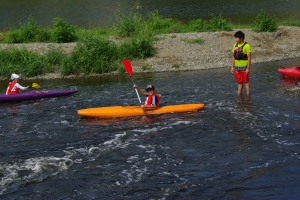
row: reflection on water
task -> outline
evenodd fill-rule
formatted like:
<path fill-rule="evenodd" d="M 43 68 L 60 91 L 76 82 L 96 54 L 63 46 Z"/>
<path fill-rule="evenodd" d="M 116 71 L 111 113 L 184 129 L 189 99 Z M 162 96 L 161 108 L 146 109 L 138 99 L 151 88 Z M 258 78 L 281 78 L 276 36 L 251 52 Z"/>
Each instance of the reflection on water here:
<path fill-rule="evenodd" d="M 237 105 L 238 109 L 245 111 L 249 111 L 249 110 L 251 107 L 251 95 L 245 95 L 247 96 L 242 95 L 238 95 L 238 101 Z"/>
<path fill-rule="evenodd" d="M 158 10 L 159 14 L 165 17 L 169 17 L 182 20 L 186 20 L 200 18 L 210 18 L 212 14 L 217 15 L 221 14 L 232 22 L 237 23 L 249 24 L 253 22 L 260 9 L 264 9 L 267 13 L 274 14 L 281 20 L 299 20 L 300 16 L 299 10 L 300 4 L 299 0 L 291 0 L 287 1 L 277 0 L 260 0 L 254 1 L 222 0 L 217 0 L 213 1 L 205 0 L 178 0 L 174 1 L 164 0 L 145 0 L 141 1 L 123 0 L 92 0 L 86 1 L 80 0 L 48 1 L 30 1 L 16 0 L 12 1 L 8 0 L 1 0 L 0 5 L 0 16 L 2 20 L 0 22 L 0 30 L 16 27 L 21 23 L 25 23 L 31 14 L 40 25 L 53 27 L 52 20 L 57 17 L 63 17 L 70 23 L 78 26 L 87 28 L 94 27 L 110 27 L 115 21 L 116 17 L 116 13 L 124 13 L 135 12 L 137 7 L 139 12 L 144 13 L 152 12 Z M 246 10 L 239 8 L 247 8 Z"/>

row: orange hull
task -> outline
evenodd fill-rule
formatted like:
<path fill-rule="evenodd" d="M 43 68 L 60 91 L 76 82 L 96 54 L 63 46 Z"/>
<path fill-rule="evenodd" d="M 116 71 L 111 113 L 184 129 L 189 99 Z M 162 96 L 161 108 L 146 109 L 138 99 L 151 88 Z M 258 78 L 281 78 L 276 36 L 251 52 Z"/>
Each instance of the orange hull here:
<path fill-rule="evenodd" d="M 142 116 L 145 114 L 140 106 L 110 106 L 112 107 L 108 107 L 90 108 L 86 109 L 78 110 L 78 115 L 85 117 L 103 117 L 107 118 L 112 117 L 127 117 L 138 116 Z M 176 113 L 192 111 L 200 110 L 204 108 L 204 104 L 182 104 L 178 105 L 164 106 L 155 110 L 147 110 L 145 111 L 146 115 L 154 115 L 168 113 Z"/>

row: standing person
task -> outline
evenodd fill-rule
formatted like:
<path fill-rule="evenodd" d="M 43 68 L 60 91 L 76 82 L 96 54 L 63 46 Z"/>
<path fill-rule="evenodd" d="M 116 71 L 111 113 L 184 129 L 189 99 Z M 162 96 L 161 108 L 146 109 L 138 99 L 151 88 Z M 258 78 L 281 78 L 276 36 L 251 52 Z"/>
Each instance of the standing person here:
<path fill-rule="evenodd" d="M 25 87 L 22 86 L 18 83 L 20 76 L 16 74 L 12 74 L 11 77 L 10 81 L 7 88 L 6 95 L 19 94 L 20 92 L 20 90 L 26 90 L 30 87 L 29 86 Z"/>
<path fill-rule="evenodd" d="M 152 85 L 148 85 L 146 89 L 146 91 L 139 89 L 135 83 L 133 87 L 137 89 L 139 93 L 140 93 L 147 96 L 146 97 L 145 104 L 141 106 L 146 109 L 157 109 L 159 105 L 160 101 L 160 95 L 156 94 L 155 91 L 155 87 Z"/>
<path fill-rule="evenodd" d="M 247 96 L 251 95 L 250 94 L 250 87 L 249 78 L 251 62 L 251 49 L 250 45 L 246 42 L 244 42 L 245 36 L 245 34 L 241 31 L 237 31 L 234 35 L 236 42 L 233 46 L 232 51 L 233 52 L 232 56 L 231 73 L 235 75 L 236 82 L 238 83 L 238 92 L 237 90 L 238 95 L 242 95 L 243 84 L 245 84 L 246 92 Z"/>

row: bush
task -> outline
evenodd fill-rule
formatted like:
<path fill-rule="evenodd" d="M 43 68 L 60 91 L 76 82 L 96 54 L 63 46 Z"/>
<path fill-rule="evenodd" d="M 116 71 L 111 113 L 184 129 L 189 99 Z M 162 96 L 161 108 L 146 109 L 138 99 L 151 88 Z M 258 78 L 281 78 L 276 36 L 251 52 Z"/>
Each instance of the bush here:
<path fill-rule="evenodd" d="M 255 26 L 254 31 L 261 32 L 272 32 L 276 31 L 278 26 L 277 23 L 277 18 L 273 15 L 267 15 L 264 10 L 261 10 L 260 13 L 258 13 L 254 22 Z"/>
<path fill-rule="evenodd" d="M 7 42 L 10 43 L 21 43 L 25 42 L 24 37 L 23 38 L 22 34 L 20 30 L 13 30 L 15 31 L 10 31 L 7 35 Z"/>
<path fill-rule="evenodd" d="M 166 30 L 170 31 L 171 28 L 174 24 L 175 23 L 173 19 L 169 18 L 161 18 L 163 17 L 159 16 L 157 10 L 156 12 L 152 12 L 148 14 L 149 18 L 148 23 L 147 21 L 147 26 L 152 30 L 155 32 L 159 31 L 160 30 Z"/>
<path fill-rule="evenodd" d="M 89 37 L 81 43 L 78 43 L 71 55 L 63 60 L 62 65 L 61 72 L 63 75 L 76 74 L 85 73 L 83 74 L 98 73 L 106 73 L 111 72 L 117 70 L 121 73 L 120 66 L 116 63 L 119 61 L 125 59 L 143 58 L 148 57 L 154 55 L 154 50 L 151 44 L 152 40 L 149 38 L 133 38 L 123 43 L 118 46 L 113 42 L 107 39 L 103 38 Z"/>
<path fill-rule="evenodd" d="M 222 15 L 217 16 L 219 17 L 214 17 L 214 16 L 209 20 L 209 24 L 211 28 L 212 31 L 217 31 L 221 30 L 226 31 L 231 31 L 232 29 L 230 23 L 225 19 L 224 18 Z"/>
<path fill-rule="evenodd" d="M 75 33 L 75 26 L 71 25 L 62 18 L 55 18 L 54 21 L 54 33 L 55 41 L 59 43 L 75 42 L 77 39 L 77 37 Z"/>
<path fill-rule="evenodd" d="M 20 26 L 20 31 L 25 41 L 29 41 L 31 42 L 35 41 L 35 38 L 38 34 L 39 26 L 38 28 L 37 21 L 36 23 L 31 15 L 28 19 L 27 23 Z"/>
<path fill-rule="evenodd" d="M 32 52 L 24 48 L 22 49 L 12 48 L 7 49 L 0 51 L 0 66 L 1 64 L 0 72 L 1 76 L 10 76 L 11 73 L 21 73 L 22 75 L 27 77 L 40 75 L 46 73 L 57 72 L 60 65 L 61 65 L 64 55 L 60 49 L 59 50 L 52 48 L 44 55 Z"/>
<path fill-rule="evenodd" d="M 46 73 L 50 73 L 58 71 L 59 68 L 62 63 L 65 56 L 63 53 L 64 52 L 60 49 L 54 49 L 52 46 L 49 51 L 44 55 L 45 64 L 44 71 Z"/>
<path fill-rule="evenodd" d="M 8 76 L 6 77 L 10 76 L 11 72 L 13 71 L 15 66 L 14 65 L 10 63 L 11 57 L 10 59 L 11 55 L 10 52 L 7 50 L 1 50 L 0 53 L 0 63 L 1 67 L 0 68 L 0 72 L 1 76 Z"/>
<path fill-rule="evenodd" d="M 52 31 L 50 29 L 46 29 L 40 28 L 38 29 L 38 33 L 35 39 L 35 42 L 50 42 L 51 40 Z"/>
<path fill-rule="evenodd" d="M 75 48 L 70 57 L 63 60 L 62 69 L 61 73 L 64 75 L 85 73 L 83 74 L 96 73 L 104 73 L 111 72 L 116 70 L 114 63 L 117 59 L 118 53 L 117 46 L 112 42 L 107 39 L 94 37 L 90 37 L 81 43 L 77 44 L 76 48 Z"/>
<path fill-rule="evenodd" d="M 29 16 L 29 17 L 26 24 L 21 24 L 20 29 L 12 31 L 8 33 L 8 43 L 14 43 L 33 42 L 42 42 L 49 41 L 51 37 L 51 33 L 49 30 L 45 30 L 37 25 L 37 22 L 35 22 L 32 16 Z"/>
<path fill-rule="evenodd" d="M 201 19 L 191 20 L 189 24 L 189 28 L 190 30 L 199 32 L 218 31 L 224 30 L 225 31 L 231 31 L 232 29 L 232 27 L 230 23 L 225 19 L 224 19 L 222 15 L 220 15 L 217 17 L 216 17 L 212 15 L 212 18 L 209 20 L 205 20 Z"/>
<path fill-rule="evenodd" d="M 119 48 L 119 55 L 120 59 L 126 59 L 141 58 L 150 57 L 154 55 L 154 49 L 152 45 L 152 39 L 150 38 L 133 38 L 128 41 L 121 44 Z"/>
<path fill-rule="evenodd" d="M 192 20 L 189 22 L 189 26 L 192 31 L 200 32 L 207 31 L 208 23 L 206 20 L 200 19 L 194 19 L 196 20 Z"/>
<path fill-rule="evenodd" d="M 149 12 L 147 17 L 143 17 L 141 14 L 137 13 L 131 13 L 127 16 L 121 15 L 117 16 L 117 19 L 118 23 L 114 26 L 116 34 L 119 36 L 124 37 L 151 37 L 156 34 L 174 32 L 178 32 L 182 29 L 184 29 L 184 25 L 181 23 L 177 21 L 170 18 L 164 18 L 160 16 L 159 16 L 157 11 L 153 12 Z"/>
<path fill-rule="evenodd" d="M 121 14 L 116 17 L 118 22 L 114 27 L 115 31 L 118 36 L 125 37 L 129 37 L 135 35 L 136 31 L 140 29 L 142 21 L 142 16 L 138 13 L 132 13 L 127 16 L 125 16 Z"/>
<path fill-rule="evenodd" d="M 125 73 L 125 69 L 123 65 L 119 64 L 117 66 L 117 70 L 119 74 L 124 74 Z"/>
<path fill-rule="evenodd" d="M 9 76 L 11 73 L 16 72 L 20 73 L 25 76 L 34 76 L 39 75 L 43 73 L 45 63 L 44 62 L 43 58 L 39 55 L 37 53 L 31 52 L 24 48 L 23 49 L 11 48 L 9 49 L 0 51 L 0 61 L 1 69 L 2 71 L 0 72 L 2 76 Z"/>

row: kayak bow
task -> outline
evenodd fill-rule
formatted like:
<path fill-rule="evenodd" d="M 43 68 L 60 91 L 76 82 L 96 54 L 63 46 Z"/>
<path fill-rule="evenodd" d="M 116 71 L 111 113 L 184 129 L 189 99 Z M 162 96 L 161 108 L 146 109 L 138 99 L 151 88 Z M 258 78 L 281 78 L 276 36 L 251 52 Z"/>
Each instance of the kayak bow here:
<path fill-rule="evenodd" d="M 286 68 L 282 68 L 284 67 L 279 68 L 278 71 L 280 73 L 284 76 L 291 78 L 295 79 L 294 78 L 300 79 L 300 66 L 293 66 L 295 67 Z"/>

